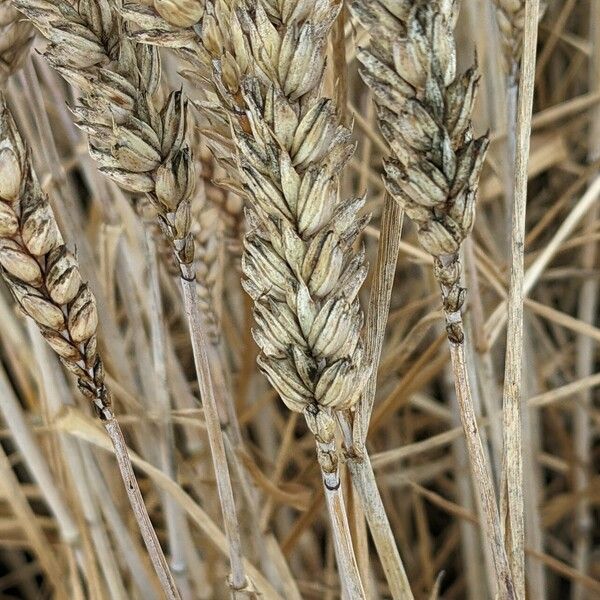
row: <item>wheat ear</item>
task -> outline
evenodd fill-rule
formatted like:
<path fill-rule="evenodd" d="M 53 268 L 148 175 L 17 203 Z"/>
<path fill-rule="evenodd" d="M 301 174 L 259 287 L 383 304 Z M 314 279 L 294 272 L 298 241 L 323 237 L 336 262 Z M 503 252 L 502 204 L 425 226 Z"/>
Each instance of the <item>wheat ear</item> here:
<path fill-rule="evenodd" d="M 68 81 L 78 86 L 84 95 L 73 109 L 78 125 L 88 133 L 91 153 L 98 163 L 102 172 L 127 190 L 145 194 L 158 213 L 159 221 L 179 264 L 183 299 L 188 320 L 198 380 L 200 385 L 216 479 L 229 544 L 232 588 L 240 593 L 248 587 L 243 563 L 239 528 L 211 374 L 205 329 L 196 293 L 194 265 L 194 241 L 191 231 L 191 199 L 195 182 L 194 164 L 188 141 L 189 114 L 187 104 L 181 92 L 172 92 L 162 107 L 157 93 L 160 80 L 160 62 L 157 50 L 153 47 L 134 43 L 126 37 L 125 25 L 118 11 L 120 5 L 103 0 L 81 0 L 75 7 L 63 0 L 18 0 L 17 5 L 51 43 L 44 56 Z"/>
<path fill-rule="evenodd" d="M 0 265 L 3 276 L 21 310 L 36 322 L 43 336 L 58 355 L 63 365 L 76 376 L 79 389 L 90 401 L 111 439 L 128 496 L 146 546 L 167 597 L 175 599 L 179 596 L 146 509 L 133 471 L 121 429 L 114 416 L 109 391 L 105 383 L 103 363 L 96 350 L 98 322 L 95 299 L 88 286 L 82 281 L 76 257 L 66 248 L 47 197 L 41 190 L 31 166 L 29 155 L 3 99 L 0 95 Z"/>
<path fill-rule="evenodd" d="M 7 80 L 14 72 L 18 70 L 27 56 L 30 47 L 34 37 L 34 30 L 29 23 L 25 22 L 17 11 L 11 5 L 13 0 L 0 0 L 0 89 L 4 86 Z"/>
<path fill-rule="evenodd" d="M 478 78 L 474 68 L 456 77 L 454 30 L 458 4 L 452 0 L 440 0 L 433 2 L 416 2 L 405 0 L 392 4 L 384 0 L 356 0 L 353 4 L 355 12 L 371 34 L 370 48 L 358 50 L 362 76 L 373 92 L 376 100 L 380 127 L 391 148 L 392 156 L 385 164 L 385 186 L 416 225 L 419 242 L 434 259 L 434 274 L 440 285 L 458 399 L 474 478 L 485 516 L 485 535 L 494 559 L 500 598 L 514 598 L 514 588 L 503 541 L 498 510 L 490 471 L 475 419 L 465 358 L 464 331 L 461 310 L 467 293 L 460 285 L 461 260 L 459 254 L 461 244 L 473 227 L 478 180 L 488 143 L 486 137 L 475 139 L 472 133 L 471 114 Z"/>
<path fill-rule="evenodd" d="M 236 57 L 238 65 L 250 65 L 246 75 L 241 67 L 239 81 L 226 70 L 227 62 L 222 61 L 221 95 L 243 99 L 243 114 L 231 113 L 239 172 L 247 193 L 250 230 L 246 237 L 242 266 L 245 289 L 254 300 L 256 326 L 252 333 L 261 350 L 258 364 L 289 409 L 303 413 L 316 441 L 342 586 L 350 598 L 364 597 L 351 540 L 341 492 L 337 443 L 335 439 L 335 412 L 354 407 L 369 372 L 364 363 L 360 334 L 363 316 L 356 296 L 366 274 L 362 249 L 356 253 L 352 247 L 367 220 L 357 215 L 365 200 L 358 198 L 343 200 L 337 199 L 338 176 L 353 150 L 348 129 L 341 125 L 330 100 L 320 96 L 328 34 L 340 8 L 337 2 L 307 3 L 302 5 L 289 1 L 275 7 L 270 2 L 240 3 L 233 20 L 234 35 L 241 35 Z"/>

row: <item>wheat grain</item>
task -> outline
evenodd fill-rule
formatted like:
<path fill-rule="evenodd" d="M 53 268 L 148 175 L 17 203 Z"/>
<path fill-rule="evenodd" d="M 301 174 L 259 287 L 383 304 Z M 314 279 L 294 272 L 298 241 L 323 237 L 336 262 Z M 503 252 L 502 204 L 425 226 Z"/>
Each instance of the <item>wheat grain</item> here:
<path fill-rule="evenodd" d="M 200 21 L 204 11 L 203 3 L 199 0 L 154 0 L 154 6 L 158 13 L 167 20 L 170 24 L 182 27 L 190 26 Z"/>
<path fill-rule="evenodd" d="M 129 460 L 121 431 L 114 417 L 110 393 L 105 382 L 103 362 L 97 351 L 97 333 L 98 319 L 94 295 L 82 279 L 76 257 L 65 245 L 47 197 L 42 191 L 31 166 L 29 154 L 7 109 L 4 99 L 0 94 L 0 267 L 4 278 L 22 312 L 33 319 L 38 326 L 42 335 L 57 354 L 65 367 L 76 376 L 78 388 L 89 401 L 111 437 L 126 488 L 143 536 L 167 597 L 175 599 L 179 597 L 146 510 Z"/>
<path fill-rule="evenodd" d="M 14 72 L 18 70 L 27 56 L 30 47 L 34 37 L 34 31 L 30 24 L 23 21 L 20 15 L 11 5 L 11 0 L 0 0 L 0 88 L 4 86 L 7 80 Z"/>

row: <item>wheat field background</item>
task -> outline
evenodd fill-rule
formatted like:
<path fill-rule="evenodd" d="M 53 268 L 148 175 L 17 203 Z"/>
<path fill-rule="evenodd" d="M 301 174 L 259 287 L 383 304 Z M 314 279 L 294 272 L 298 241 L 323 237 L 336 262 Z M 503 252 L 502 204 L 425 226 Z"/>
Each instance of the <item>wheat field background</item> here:
<path fill-rule="evenodd" d="M 0 0 L 0 599 L 352 600 L 592 600 L 600 597 L 600 289 L 600 0 Z"/>

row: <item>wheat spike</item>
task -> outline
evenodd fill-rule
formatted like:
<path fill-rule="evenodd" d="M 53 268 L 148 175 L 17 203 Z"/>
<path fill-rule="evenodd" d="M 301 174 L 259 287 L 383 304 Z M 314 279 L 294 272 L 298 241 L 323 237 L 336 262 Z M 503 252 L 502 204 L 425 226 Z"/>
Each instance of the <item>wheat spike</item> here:
<path fill-rule="evenodd" d="M 0 0 L 0 88 L 4 86 L 7 80 L 14 72 L 18 70 L 27 56 L 30 47 L 34 37 L 34 31 L 30 24 L 24 21 L 21 16 L 11 5 L 12 0 Z"/>
<path fill-rule="evenodd" d="M 157 92 L 160 80 L 160 60 L 154 47 L 135 45 L 123 35 L 121 18 L 108 0 L 83 0 L 74 6 L 64 0 L 49 2 L 45 0 L 17 0 L 16 6 L 26 14 L 50 42 L 45 54 L 46 59 L 71 83 L 78 86 L 83 95 L 73 109 L 78 125 L 88 133 L 91 153 L 98 163 L 101 171 L 127 190 L 146 194 L 158 213 L 165 234 L 172 244 L 181 265 L 192 265 L 194 244 L 190 232 L 191 217 L 190 202 L 195 180 L 187 137 L 189 121 L 187 103 L 181 92 L 172 92 L 164 104 L 159 103 Z"/>
<path fill-rule="evenodd" d="M 317 441 L 318 457 L 327 490 L 337 490 L 340 486 L 335 438 L 334 412 L 354 407 L 368 374 L 359 337 L 364 317 L 356 296 L 366 275 L 363 250 L 355 251 L 353 246 L 368 219 L 357 214 L 364 203 L 364 198 L 338 199 L 338 177 L 353 151 L 349 130 L 340 124 L 331 100 L 320 96 L 328 34 L 341 6 L 337 2 L 305 3 L 285 1 L 277 5 L 271 2 L 241 3 L 232 17 L 232 34 L 235 44 L 237 70 L 229 65 L 227 52 L 222 53 L 217 83 L 221 95 L 232 109 L 231 118 L 239 172 L 246 191 L 250 232 L 246 236 L 243 260 L 244 287 L 255 302 L 255 340 L 261 349 L 258 364 L 289 409 L 303 413 Z M 351 597 L 361 597 L 364 593 L 355 572 L 351 548 L 341 549 L 345 537 L 337 533 L 338 566 Z M 333 515 L 340 508 L 329 505 Z M 243 101 L 243 114 L 236 110 Z"/>
<path fill-rule="evenodd" d="M 359 336 L 363 318 L 356 296 L 366 274 L 362 250 L 356 253 L 352 247 L 367 220 L 357 215 L 364 202 L 360 197 L 342 201 L 337 198 L 338 176 L 353 150 L 349 131 L 339 124 L 331 101 L 317 95 L 323 71 L 326 35 L 337 13 L 337 3 L 306 6 L 304 14 L 293 14 L 291 3 L 285 3 L 279 13 L 265 3 L 239 12 L 241 26 L 258 75 L 242 79 L 240 91 L 245 100 L 250 131 L 245 130 L 245 120 L 234 121 L 240 171 L 249 197 L 250 233 L 246 236 L 243 269 L 246 289 L 255 301 L 255 338 L 262 350 L 259 364 L 291 410 L 326 412 L 351 408 L 359 397 L 365 373 Z"/>
<path fill-rule="evenodd" d="M 76 376 L 78 387 L 84 396 L 89 400 L 112 440 L 127 493 L 150 555 L 167 597 L 173 599 L 180 598 L 144 505 L 127 453 L 122 433 L 113 413 L 110 393 L 105 382 L 103 363 L 97 351 L 97 334 L 98 318 L 95 298 L 88 286 L 82 279 L 76 257 L 65 245 L 47 197 L 42 191 L 31 165 L 29 152 L 20 136 L 2 95 L 0 95 L 0 270 L 20 309 L 38 325 L 41 333 L 58 356 L 65 367 Z"/>
<path fill-rule="evenodd" d="M 460 77 L 456 77 L 453 29 L 457 9 L 455 2 L 442 0 L 432 3 L 403 1 L 395 4 L 393 13 L 386 10 L 387 2 L 356 0 L 352 6 L 365 27 L 372 27 L 371 46 L 367 49 L 360 49 L 358 56 L 362 65 L 361 74 L 374 93 L 381 130 L 392 150 L 392 155 L 385 165 L 385 186 L 417 226 L 419 240 L 424 249 L 433 256 L 436 277 L 442 286 L 444 308 L 447 314 L 447 330 L 450 341 L 461 343 L 464 338 L 461 320 L 457 318 L 465 299 L 465 290 L 459 286 L 460 269 L 459 248 L 473 227 L 478 182 L 488 143 L 487 136 L 474 139 L 470 117 L 479 77 L 475 68 L 470 69 Z"/>
<path fill-rule="evenodd" d="M 75 256 L 65 246 L 47 198 L 42 191 L 31 168 L 29 156 L 2 98 L 0 105 L 0 262 L 4 277 L 20 308 L 38 324 L 42 334 L 67 368 L 76 375 L 79 388 L 92 403 L 99 417 L 104 420 L 112 419 L 110 396 L 105 384 L 102 362 L 96 350 L 96 330 L 98 321 L 94 296 L 82 280 Z"/>
<path fill-rule="evenodd" d="M 464 330 L 461 312 L 467 292 L 460 284 L 461 263 L 459 252 L 462 243 L 471 232 L 474 222 L 478 182 L 488 143 L 487 136 L 473 138 L 471 115 L 478 79 L 476 68 L 457 77 L 454 34 L 458 5 L 454 0 L 419 1 L 353 0 L 353 11 L 371 35 L 369 48 L 358 49 L 362 77 L 374 93 L 381 130 L 391 149 L 391 157 L 384 163 L 386 188 L 416 225 L 420 244 L 433 258 L 435 276 L 440 286 L 457 392 L 473 474 L 485 519 L 486 536 L 496 570 L 498 590 L 501 598 L 515 598 L 515 592 L 502 537 L 498 509 L 488 462 L 477 427 L 464 355 Z"/>
<path fill-rule="evenodd" d="M 231 120 L 243 193 L 248 199 L 248 216 L 251 230 L 246 237 L 243 264 L 246 289 L 255 301 L 255 339 L 263 351 L 258 362 L 290 410 L 325 413 L 353 407 L 359 396 L 365 376 L 360 337 L 363 316 L 355 297 L 366 274 L 362 250 L 356 253 L 352 246 L 367 220 L 357 215 L 364 202 L 361 198 L 337 200 L 338 175 L 351 154 L 350 131 L 339 123 L 331 100 L 319 96 L 324 64 L 326 39 L 339 8 L 338 3 L 259 2 L 256 6 L 241 2 L 237 11 L 224 0 L 206 3 L 198 34 L 191 28 L 175 28 L 146 6 L 129 4 L 124 7 L 125 16 L 138 24 L 133 38 L 150 43 L 175 47 L 195 70 L 186 74 L 198 84 L 207 83 L 209 100 L 217 98 L 220 104 L 200 105 L 221 137 L 215 144 L 226 155 L 229 150 L 227 134 L 218 127 L 227 115 Z"/>
<path fill-rule="evenodd" d="M 503 67 L 511 85 L 515 85 L 518 79 L 521 60 L 523 52 L 523 41 L 525 22 L 525 0 L 494 0 L 496 7 L 496 15 L 502 48 Z M 541 21 L 547 6 L 545 1 L 541 0 L 540 3 L 538 16 Z"/>

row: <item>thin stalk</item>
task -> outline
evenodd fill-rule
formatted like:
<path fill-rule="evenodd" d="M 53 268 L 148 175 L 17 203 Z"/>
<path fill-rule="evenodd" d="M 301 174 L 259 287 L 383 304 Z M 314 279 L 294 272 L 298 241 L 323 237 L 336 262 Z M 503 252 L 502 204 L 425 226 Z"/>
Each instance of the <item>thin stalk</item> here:
<path fill-rule="evenodd" d="M 583 218 L 589 215 L 589 211 L 600 198 L 600 175 L 591 182 L 589 187 L 572 208 L 568 216 L 564 219 L 552 238 L 543 248 L 525 272 L 523 282 L 523 293 L 526 297 L 538 282 L 544 271 L 563 243 L 575 229 Z M 489 342 L 492 346 L 499 335 L 507 320 L 506 301 L 501 301 L 485 323 L 489 333 Z"/>
<path fill-rule="evenodd" d="M 377 485 L 375 477 L 369 457 L 365 455 L 359 459 L 348 456 L 347 465 L 351 475 L 354 488 L 358 495 L 364 513 L 386 577 L 392 598 L 403 600 L 411 600 L 413 596 L 409 583 Z"/>
<path fill-rule="evenodd" d="M 487 580 L 490 591 L 494 590 L 495 582 L 495 574 L 489 551 L 485 555 L 485 574 L 482 568 L 481 551 L 481 532 L 471 523 L 460 519 L 459 524 L 462 543 L 461 550 L 467 585 L 467 597 L 471 600 L 477 600 L 485 596 L 486 584 Z M 464 439 L 460 438 L 453 441 L 452 445 L 457 499 L 461 507 L 472 512 L 475 510 L 472 490 L 473 486 L 469 469 L 469 461 Z M 451 425 L 460 427 L 460 412 L 457 401 L 452 370 L 449 364 L 445 367 L 443 381 L 445 395 L 451 408 Z M 481 517 L 480 504 L 477 504 L 478 513 Z M 472 240 L 468 239 L 465 243 L 465 247 Z"/>
<path fill-rule="evenodd" d="M 526 1 L 525 14 L 524 44 L 519 87 L 515 142 L 512 221 L 511 236 L 511 268 L 508 305 L 508 318 L 503 401 L 504 446 L 500 509 L 503 524 L 506 528 L 505 542 L 517 598 L 525 599 L 525 560 L 524 547 L 525 541 L 523 488 L 522 409 L 523 326 L 525 224 L 528 175 L 527 171 L 530 142 L 531 123 L 535 78 L 535 66 L 539 9 L 539 0 Z M 513 136 L 509 135 L 509 146 Z M 509 122 L 509 131 L 513 128 Z"/>
<path fill-rule="evenodd" d="M 196 373 L 200 387 L 209 442 L 226 534 L 228 541 L 231 572 L 231 585 L 234 595 L 247 589 L 248 584 L 242 557 L 241 538 L 226 455 L 212 379 L 205 335 L 198 304 L 194 274 L 189 266 L 181 264 L 182 272 L 181 283 L 185 310 L 192 344 Z"/>
<path fill-rule="evenodd" d="M 506 226 L 504 235 L 506 256 L 510 255 L 511 247 L 511 237 L 514 207 L 514 192 L 515 172 L 517 124 L 518 86 L 518 82 L 517 78 L 518 66 L 514 66 L 511 73 L 506 79 L 506 111 L 507 115 L 506 120 L 507 133 L 506 142 L 506 163 L 504 171 L 505 179 L 504 189 L 505 191 L 505 210 Z"/>
<path fill-rule="evenodd" d="M 155 388 L 153 396 L 159 416 L 158 456 L 161 470 L 175 481 L 175 473 L 173 451 L 173 426 L 170 417 L 171 406 L 168 388 L 166 361 L 166 338 L 164 328 L 164 318 L 160 288 L 159 273 L 154 240 L 149 230 L 145 228 L 145 238 L 150 291 L 149 298 L 149 309 L 150 335 L 152 346 L 152 357 Z M 189 571 L 186 556 L 186 546 L 189 542 L 189 535 L 184 516 L 179 506 L 169 494 L 163 493 L 162 496 L 169 544 L 171 568 L 184 598 L 192 598 L 188 575 Z"/>
<path fill-rule="evenodd" d="M 465 242 L 464 251 L 467 287 L 470 291 L 469 295 L 470 319 L 471 329 L 474 335 L 467 338 L 467 344 L 472 348 L 476 363 L 473 371 L 476 375 L 482 407 L 487 415 L 497 414 L 500 410 L 500 392 L 496 377 L 493 359 L 490 350 L 485 330 L 485 319 L 478 272 L 475 259 L 473 239 L 469 237 Z M 502 425 L 501 420 L 493 420 L 490 424 L 490 436 L 492 460 L 492 471 L 496 485 L 499 485 L 501 470 L 502 442 Z"/>
<path fill-rule="evenodd" d="M 359 448 L 351 442 L 353 433 L 351 420 L 347 414 L 340 413 L 338 417 L 345 445 L 346 460 L 352 479 L 353 487 L 357 493 L 381 562 L 391 594 L 394 599 L 407 600 L 413 600 L 411 588 L 397 547 L 395 539 L 377 484 L 370 459 L 365 447 Z M 362 450 L 362 454 L 356 454 L 357 450 Z"/>
<path fill-rule="evenodd" d="M 498 598 L 502 600 L 516 600 L 515 592 L 506 552 L 504 547 L 498 509 L 490 470 L 479 432 L 479 428 L 475 415 L 466 363 L 464 340 L 459 343 L 449 340 L 450 353 L 461 420 L 465 436 L 470 462 L 473 479 L 481 505 L 484 519 L 482 523 L 484 534 L 492 556 L 496 572 L 496 577 L 498 588 Z M 462 319 L 459 313 L 446 313 L 446 319 L 448 323 L 454 323 L 462 327 Z"/>
<path fill-rule="evenodd" d="M 330 518 L 337 564 L 343 593 L 342 597 L 349 600 L 355 600 L 366 599 L 353 547 L 343 496 L 339 470 L 337 460 L 334 468 L 325 468 L 320 457 L 327 457 L 324 462 L 328 462 L 337 452 L 334 440 L 326 443 L 316 439 L 317 453 L 320 458 L 321 470 L 325 498 Z"/>
<path fill-rule="evenodd" d="M 125 441 L 120 427 L 114 416 L 105 409 L 103 413 L 105 417 L 103 425 L 112 442 L 120 472 L 125 486 L 129 501 L 153 565 L 159 578 L 166 597 L 170 600 L 180 600 L 180 596 L 157 537 L 151 522 L 135 477 Z"/>
<path fill-rule="evenodd" d="M 50 547 L 49 542 L 37 520 L 17 477 L 14 472 L 10 460 L 1 444 L 0 447 L 0 489 L 6 503 L 10 508 L 27 539 L 30 547 L 36 554 L 40 564 L 47 575 L 49 584 L 54 588 L 56 598 L 70 598 L 66 583 L 62 576 L 62 569 L 57 556 Z"/>
<path fill-rule="evenodd" d="M 83 443 L 78 444 L 72 438 L 65 436 L 68 441 L 76 447 L 79 454 L 77 461 L 82 478 L 89 477 L 91 485 L 100 501 L 100 509 L 116 543 L 122 555 L 126 558 L 133 580 L 137 586 L 144 600 L 157 599 L 158 597 L 153 585 L 154 580 L 149 578 L 144 564 L 141 559 L 140 555 L 143 550 L 138 550 L 129 534 L 128 528 L 111 497 L 110 492 L 103 475 L 91 451 L 90 447 Z M 96 526 L 100 525 L 104 538 L 106 536 L 102 522 L 98 514 Z M 99 551 L 101 566 L 106 557 Z M 97 512 L 96 501 L 93 499 L 94 508 Z M 110 552 L 111 557 L 115 552 Z"/>
<path fill-rule="evenodd" d="M 366 447 L 366 440 L 376 392 L 378 369 L 382 351 L 399 249 L 403 220 L 403 212 L 398 203 L 386 194 L 383 212 L 376 268 L 373 279 L 367 316 L 366 335 L 366 347 L 367 363 L 371 368 L 370 375 L 355 415 L 351 437 L 347 450 L 349 455 L 348 466 L 383 567 L 393 599 L 413 598 L 403 564 L 395 542 L 394 538 L 376 482 Z"/>
<path fill-rule="evenodd" d="M 100 503 L 88 487 L 92 480 L 88 465 L 84 468 L 83 456 L 88 449 L 67 436 L 63 435 L 61 440 L 64 453 L 69 452 L 69 467 L 70 473 L 75 483 L 75 488 L 81 504 L 85 523 L 89 529 L 94 551 L 101 569 L 110 597 L 116 600 L 121 600 L 127 597 L 127 592 L 116 559 L 115 553 L 98 509 L 98 505 L 104 507 L 113 503 L 109 496 L 101 496 Z M 148 577 L 140 590 L 148 594 L 145 598 L 156 598 L 156 594 L 148 584 Z M 138 585 L 144 581 L 136 577 L 137 573 L 132 570 L 133 578 Z"/>

